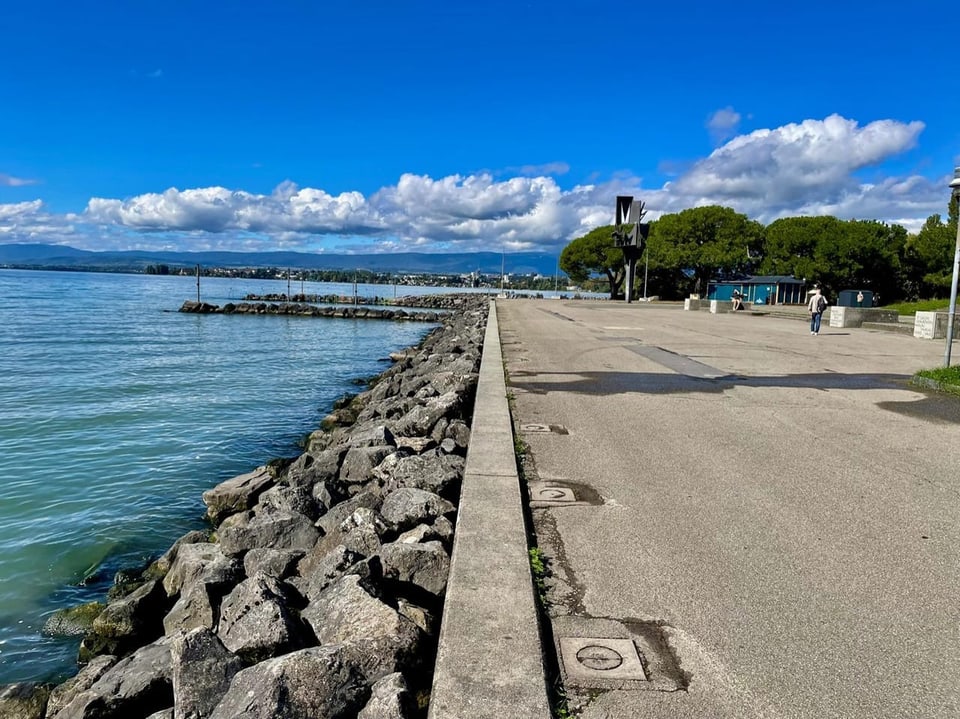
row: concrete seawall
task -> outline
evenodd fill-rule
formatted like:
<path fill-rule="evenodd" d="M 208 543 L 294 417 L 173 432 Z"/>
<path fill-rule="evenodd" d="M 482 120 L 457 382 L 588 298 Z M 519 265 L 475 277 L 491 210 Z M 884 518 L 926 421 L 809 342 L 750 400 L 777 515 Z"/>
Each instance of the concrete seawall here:
<path fill-rule="evenodd" d="M 430 719 L 525 717 L 531 719 L 551 717 L 532 581 L 510 415 L 507 399 L 495 302 L 490 307 L 463 484 L 429 712 Z"/>

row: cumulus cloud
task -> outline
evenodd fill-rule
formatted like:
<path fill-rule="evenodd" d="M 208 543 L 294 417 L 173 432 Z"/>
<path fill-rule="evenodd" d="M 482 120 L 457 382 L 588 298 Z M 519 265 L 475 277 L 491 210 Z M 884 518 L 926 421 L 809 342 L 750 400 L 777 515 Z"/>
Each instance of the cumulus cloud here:
<path fill-rule="evenodd" d="M 707 121 L 706 126 L 714 142 L 718 143 L 731 137 L 737 133 L 741 119 L 741 115 L 729 106 L 728 107 L 718 110 L 711 114 Z"/>
<path fill-rule="evenodd" d="M 359 192 L 331 193 L 285 181 L 267 195 L 220 187 L 165 190 L 124 199 L 91 198 L 81 214 L 60 216 L 48 214 L 40 201 L 0 206 L 0 241 L 73 241 L 78 247 L 156 248 L 261 250 L 278 248 L 320 251 L 351 247 L 359 251 L 536 250 L 555 252 L 560 245 L 600 225 L 613 223 L 614 196 L 628 193 L 646 201 L 651 220 L 665 213 L 708 204 L 723 204 L 765 223 L 784 216 L 829 214 L 844 218 L 876 219 L 902 224 L 914 232 L 931 213 L 944 212 L 946 201 L 943 178 L 900 176 L 866 182 L 858 177 L 866 167 L 882 178 L 882 163 L 916 146 L 924 123 L 880 120 L 861 126 L 854 120 L 833 115 L 821 120 L 810 120 L 733 137 L 706 156 L 686 166 L 671 182 L 647 188 L 639 178 L 626 174 L 565 188 L 547 171 L 502 178 L 491 172 L 435 177 L 404 173 L 398 181 L 366 196 Z M 720 129 L 735 127 L 739 115 L 729 108 L 713 114 L 712 124 Z"/>
<path fill-rule="evenodd" d="M 37 243 L 64 244 L 70 242 L 78 245 L 82 243 L 82 238 L 77 234 L 75 225 L 68 216 L 52 214 L 46 211 L 44 204 L 40 199 L 18 203 L 0 204 L 0 243 Z"/>
<path fill-rule="evenodd" d="M 733 138 L 694 165 L 677 180 L 664 186 L 662 193 L 665 206 L 671 210 L 706 204 L 726 204 L 762 221 L 798 214 L 833 214 L 880 219 L 917 215 L 920 221 L 943 204 L 942 193 L 936 193 L 930 181 L 919 177 L 895 178 L 878 185 L 866 184 L 857 178 L 857 171 L 876 165 L 915 146 L 924 126 L 922 122 L 904 123 L 892 120 L 879 120 L 861 127 L 855 120 L 832 115 L 822 120 L 808 120 L 774 129 L 763 129 Z"/>

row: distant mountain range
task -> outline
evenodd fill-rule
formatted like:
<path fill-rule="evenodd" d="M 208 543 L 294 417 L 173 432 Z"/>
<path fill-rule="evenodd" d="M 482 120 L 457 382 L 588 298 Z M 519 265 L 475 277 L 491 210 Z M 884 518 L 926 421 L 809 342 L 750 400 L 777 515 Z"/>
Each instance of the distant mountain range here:
<path fill-rule="evenodd" d="M 505 273 L 554 275 L 557 270 L 557 256 L 541 253 L 498 253 L 494 252 L 460 253 L 317 254 L 286 251 L 270 252 L 249 252 L 87 251 L 61 245 L 37 244 L 0 244 L 0 266 L 54 269 L 133 270 L 142 270 L 150 265 L 164 264 L 173 267 L 192 267 L 198 264 L 205 267 L 241 268 L 246 267 L 269 267 L 312 270 L 341 270 L 362 269 L 377 272 L 420 274 L 463 274 L 473 272 L 498 275 L 503 267 Z"/>

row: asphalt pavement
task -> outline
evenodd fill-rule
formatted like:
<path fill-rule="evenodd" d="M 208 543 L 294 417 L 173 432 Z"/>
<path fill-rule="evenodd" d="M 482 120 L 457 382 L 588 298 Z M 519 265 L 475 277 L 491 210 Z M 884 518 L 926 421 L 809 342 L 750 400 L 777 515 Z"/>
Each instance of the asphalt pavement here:
<path fill-rule="evenodd" d="M 684 311 L 675 305 L 511 299 L 496 302 L 514 421 L 529 449 L 526 473 L 537 540 L 548 561 L 552 639 L 570 709 L 586 718 L 669 717 L 959 717 L 960 706 L 960 399 L 917 390 L 907 380 L 918 369 L 939 366 L 943 343 L 873 330 L 822 327 L 819 337 L 810 336 L 806 323 L 781 317 Z"/>

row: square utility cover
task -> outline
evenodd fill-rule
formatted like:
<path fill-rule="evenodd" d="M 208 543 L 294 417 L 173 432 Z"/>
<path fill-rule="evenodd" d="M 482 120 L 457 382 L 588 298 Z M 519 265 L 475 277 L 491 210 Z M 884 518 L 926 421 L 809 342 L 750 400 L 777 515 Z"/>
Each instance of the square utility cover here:
<path fill-rule="evenodd" d="M 594 686 L 598 680 L 602 681 L 647 680 L 640 657 L 632 640 L 625 639 L 575 637 L 561 637 L 559 641 L 562 661 L 566 676 L 568 682 Z"/>

